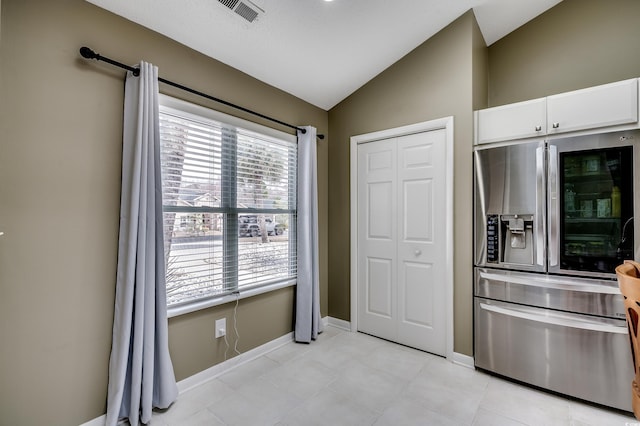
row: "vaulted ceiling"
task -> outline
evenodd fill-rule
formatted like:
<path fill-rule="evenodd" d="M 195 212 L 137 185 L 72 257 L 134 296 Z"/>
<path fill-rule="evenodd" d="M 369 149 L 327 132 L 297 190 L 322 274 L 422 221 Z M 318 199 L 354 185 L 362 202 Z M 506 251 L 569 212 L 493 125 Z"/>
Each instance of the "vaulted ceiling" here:
<path fill-rule="evenodd" d="M 471 8 L 488 46 L 555 5 L 562 0 L 265 0 L 87 0 L 87 1 L 155 31 L 321 108 L 328 110 L 392 64 L 441 30 Z"/>

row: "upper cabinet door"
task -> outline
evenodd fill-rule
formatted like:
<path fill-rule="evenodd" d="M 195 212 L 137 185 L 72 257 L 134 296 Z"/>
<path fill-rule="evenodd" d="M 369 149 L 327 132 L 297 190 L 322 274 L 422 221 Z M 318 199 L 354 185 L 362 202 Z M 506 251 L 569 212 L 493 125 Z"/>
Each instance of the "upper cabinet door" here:
<path fill-rule="evenodd" d="M 546 98 L 541 98 L 532 100 L 485 109 L 476 112 L 476 118 L 476 143 L 479 144 L 502 141 L 528 138 L 532 137 L 545 135 L 547 130 L 546 125 Z"/>
<path fill-rule="evenodd" d="M 603 127 L 635 123 L 638 121 L 638 79 L 631 79 L 551 96 L 547 97 L 547 134 L 554 134 Z"/>

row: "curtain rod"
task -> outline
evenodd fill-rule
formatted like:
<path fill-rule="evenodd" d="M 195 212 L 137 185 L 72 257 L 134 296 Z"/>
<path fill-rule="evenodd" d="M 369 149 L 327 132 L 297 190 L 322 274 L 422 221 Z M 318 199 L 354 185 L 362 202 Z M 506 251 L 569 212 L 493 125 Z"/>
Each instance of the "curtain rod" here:
<path fill-rule="evenodd" d="M 259 117 L 296 130 L 306 134 L 306 129 L 295 126 L 265 115 L 243 107 L 196 90 L 175 82 L 158 77 L 158 81 L 196 95 L 225 105 L 242 111 Z M 99 61 L 103 61 L 113 65 L 132 72 L 135 76 L 139 76 L 139 69 L 127 65 L 96 53 L 91 49 L 85 46 L 80 48 L 80 55 L 87 59 L 95 59 Z M 317 134 L 317 138 L 324 139 L 324 134 Z"/>

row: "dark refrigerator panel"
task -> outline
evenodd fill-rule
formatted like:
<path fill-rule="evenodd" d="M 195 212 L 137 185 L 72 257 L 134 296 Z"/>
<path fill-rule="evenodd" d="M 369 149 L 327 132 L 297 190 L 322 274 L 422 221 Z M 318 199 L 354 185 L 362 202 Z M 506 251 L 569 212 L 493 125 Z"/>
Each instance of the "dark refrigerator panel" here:
<path fill-rule="evenodd" d="M 561 193 L 560 254 L 560 268 L 568 270 L 584 270 L 594 272 L 611 273 L 622 260 L 632 258 L 633 223 L 625 224 L 633 215 L 633 190 L 632 183 L 633 177 L 632 146 L 594 151 L 574 153 L 564 153 L 560 155 L 560 186 L 565 190 Z M 622 231 L 629 232 L 628 238 L 624 242 Z"/>
<path fill-rule="evenodd" d="M 634 172 L 634 157 L 638 155 L 634 145 L 638 142 L 633 134 L 616 134 L 612 135 L 599 135 L 554 141 L 549 144 L 549 271 L 573 275 L 615 277 L 615 267 L 627 259 L 633 259 L 635 242 L 634 229 L 634 183 L 637 178 Z"/>

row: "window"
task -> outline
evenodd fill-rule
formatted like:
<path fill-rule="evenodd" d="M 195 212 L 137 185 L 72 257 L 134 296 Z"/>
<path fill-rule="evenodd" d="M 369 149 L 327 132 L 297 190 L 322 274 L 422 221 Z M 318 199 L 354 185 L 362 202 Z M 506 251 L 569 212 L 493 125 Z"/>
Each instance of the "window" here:
<path fill-rule="evenodd" d="M 296 283 L 296 181 L 297 147 L 293 136 L 161 95 L 160 108 L 161 157 L 167 301 L 169 312 L 186 312 L 216 304 L 223 296 L 239 291 L 260 288 L 264 289 Z"/>

